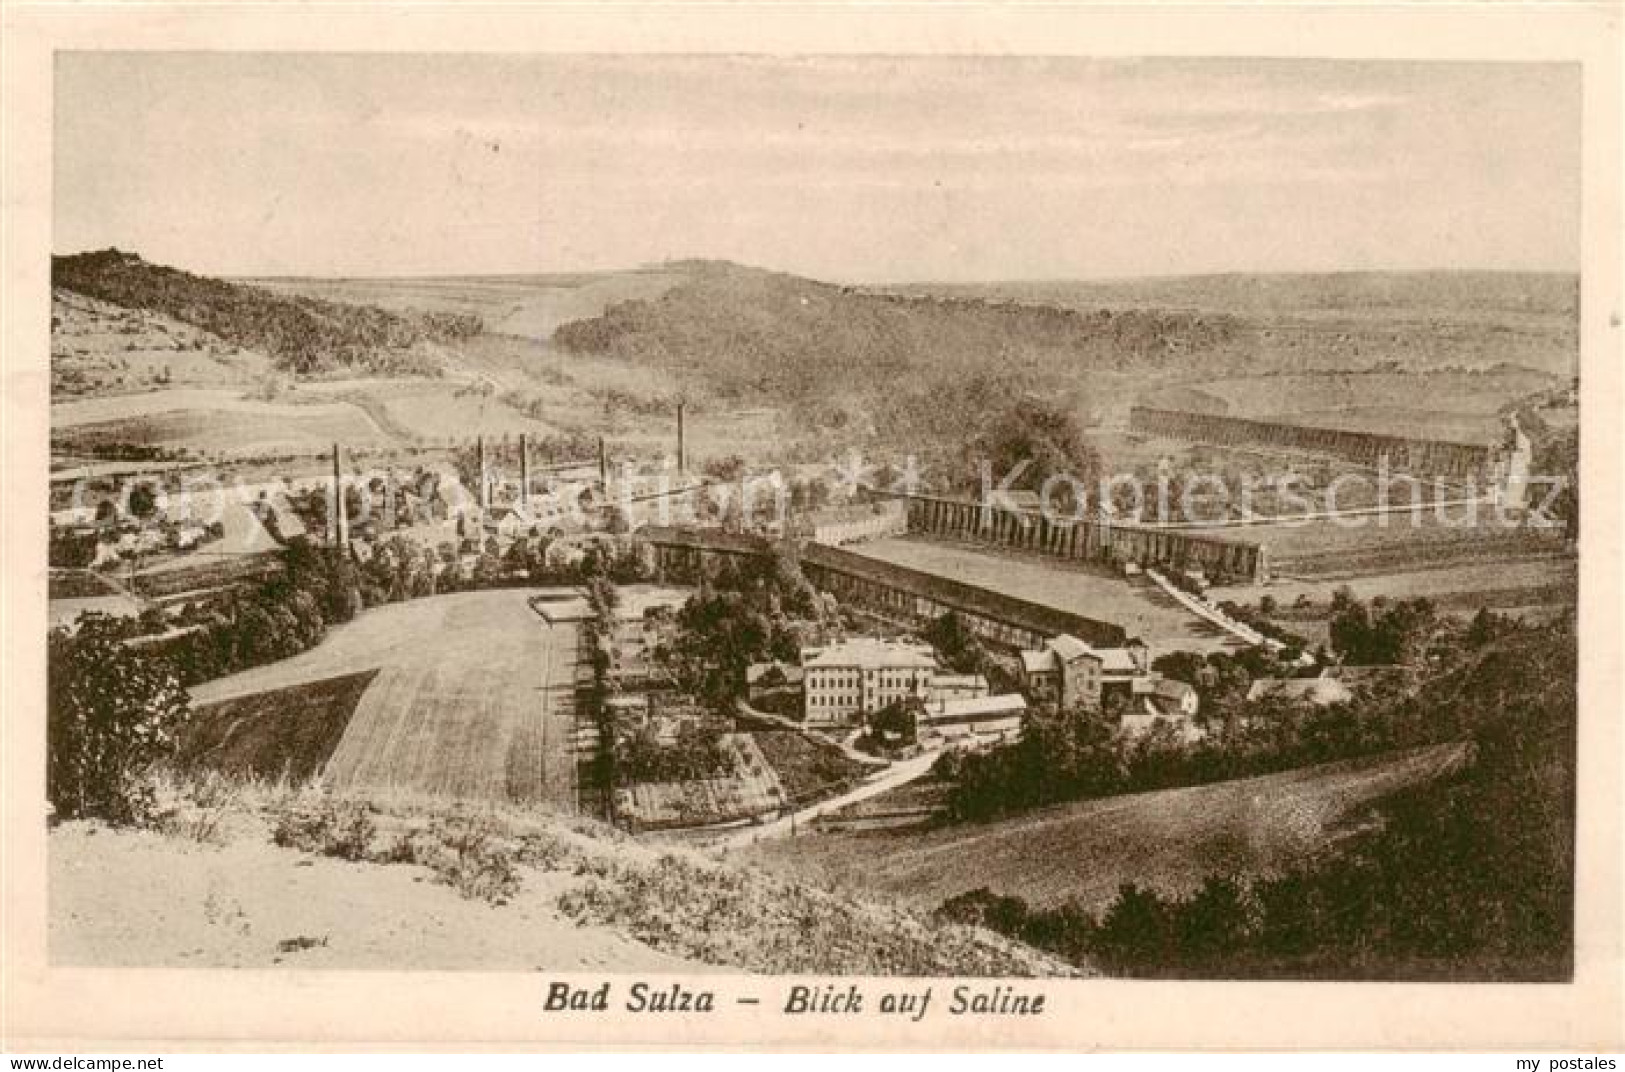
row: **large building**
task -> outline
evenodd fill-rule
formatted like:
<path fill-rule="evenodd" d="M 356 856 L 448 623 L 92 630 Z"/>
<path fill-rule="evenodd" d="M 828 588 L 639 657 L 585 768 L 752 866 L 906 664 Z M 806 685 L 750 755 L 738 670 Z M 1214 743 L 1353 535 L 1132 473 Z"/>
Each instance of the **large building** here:
<path fill-rule="evenodd" d="M 836 725 L 854 722 L 899 700 L 927 698 L 938 667 L 930 646 L 859 638 L 826 646 L 804 648 L 801 654 L 804 673 L 805 709 L 807 725 Z"/>
<path fill-rule="evenodd" d="M 918 735 L 923 742 L 941 742 L 948 745 L 975 747 L 1014 739 L 1019 736 L 1028 706 L 1023 696 L 1017 694 L 953 699 L 937 699 L 926 704 L 918 716 Z"/>
<path fill-rule="evenodd" d="M 1025 689 L 1035 702 L 1067 707 L 1081 706 L 1099 710 L 1104 700 L 1116 694 L 1126 699 L 1133 695 L 1139 683 L 1151 677 L 1148 650 L 1143 642 L 1133 638 L 1120 647 L 1098 647 L 1068 634 L 1051 638 L 1041 649 L 1021 651 L 1020 655 Z"/>
<path fill-rule="evenodd" d="M 1051 638 L 1041 649 L 1020 652 L 1025 688 L 1035 702 L 1053 704 L 1065 708 L 1083 706 L 1095 709 L 1100 708 L 1104 669 L 1104 660 L 1100 652 L 1078 638 L 1065 634 Z"/>

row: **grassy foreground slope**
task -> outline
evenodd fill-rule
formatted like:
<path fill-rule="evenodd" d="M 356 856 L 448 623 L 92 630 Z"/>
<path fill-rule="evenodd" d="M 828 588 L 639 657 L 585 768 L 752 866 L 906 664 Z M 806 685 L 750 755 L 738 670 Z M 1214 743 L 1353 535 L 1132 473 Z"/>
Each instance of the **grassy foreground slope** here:
<path fill-rule="evenodd" d="M 828 834 L 764 844 L 751 850 L 756 859 L 787 872 L 826 879 L 926 909 L 983 886 L 995 893 L 1021 897 L 1037 907 L 1072 902 L 1097 911 L 1109 904 L 1124 881 L 1171 893 L 1189 893 L 1211 872 L 1243 876 L 1273 872 L 1322 850 L 1341 823 L 1367 804 L 1402 787 L 1435 778 L 1462 761 L 1462 747 L 1448 744 L 1399 754 L 1318 766 L 1250 779 L 1095 800 L 1048 808 L 1002 821 L 899 834 Z"/>
<path fill-rule="evenodd" d="M 168 819 L 167 831 L 113 830 L 88 822 L 65 823 L 50 834 L 50 951 L 54 963 L 97 966 L 684 972 L 712 968 L 775 974 L 1034 976 L 1081 974 L 1061 961 L 982 929 L 945 923 L 686 851 L 654 848 L 596 823 L 535 812 L 446 810 L 430 802 L 388 807 L 361 805 L 366 832 L 347 841 L 344 854 L 273 846 L 266 830 L 310 804 L 309 797 L 254 799 L 252 787 L 230 802 Z"/>

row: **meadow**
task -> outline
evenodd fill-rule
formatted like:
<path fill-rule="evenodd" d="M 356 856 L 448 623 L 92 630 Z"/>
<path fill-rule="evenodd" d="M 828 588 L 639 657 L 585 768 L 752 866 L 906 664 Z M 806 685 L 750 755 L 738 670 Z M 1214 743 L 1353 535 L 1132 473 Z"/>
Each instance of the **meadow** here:
<path fill-rule="evenodd" d="M 1437 778 L 1463 761 L 1463 746 L 1441 746 L 1302 769 L 1256 778 L 1096 800 L 1042 809 L 1007 820 L 897 833 L 830 833 L 760 844 L 749 851 L 754 861 L 810 881 L 826 881 L 920 909 L 933 909 L 949 898 L 982 887 L 1044 906 L 1073 901 L 1096 911 L 1111 903 L 1121 883 L 1134 882 L 1168 893 L 1190 893 L 1210 872 L 1240 876 L 1268 874 L 1320 851 L 1367 805 L 1398 789 Z"/>
<path fill-rule="evenodd" d="M 382 796 L 397 794 L 518 803 L 545 803 L 564 812 L 576 809 L 573 690 L 576 644 L 574 627 L 549 625 L 526 604 L 530 589 L 505 589 L 438 596 L 378 607 L 333 630 L 322 643 L 294 657 L 195 686 L 194 703 L 204 705 L 298 688 L 344 675 L 375 671 L 324 765 L 324 782 L 340 791 Z"/>

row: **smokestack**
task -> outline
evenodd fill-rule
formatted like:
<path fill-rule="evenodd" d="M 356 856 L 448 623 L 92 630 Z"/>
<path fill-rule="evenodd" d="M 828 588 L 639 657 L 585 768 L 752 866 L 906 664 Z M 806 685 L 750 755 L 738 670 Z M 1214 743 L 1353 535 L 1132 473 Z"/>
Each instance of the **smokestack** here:
<path fill-rule="evenodd" d="M 679 475 L 685 475 L 687 470 L 686 463 L 685 415 L 685 403 L 680 401 L 677 404 L 677 467 Z"/>
<path fill-rule="evenodd" d="M 477 440 L 478 484 L 477 495 L 482 512 L 488 511 L 490 503 L 489 482 L 483 436 L 478 436 Z"/>
<path fill-rule="evenodd" d="M 601 435 L 598 439 L 598 463 L 600 484 L 607 494 L 608 488 L 608 463 L 606 441 Z"/>
<path fill-rule="evenodd" d="M 528 508 L 528 497 L 530 486 L 530 463 L 526 433 L 521 433 L 519 437 L 520 467 L 520 503 L 522 508 Z"/>
<path fill-rule="evenodd" d="M 333 545 L 340 548 L 348 546 L 348 528 L 339 443 L 335 442 L 333 446 L 333 509 L 331 513 L 330 523 Z"/>

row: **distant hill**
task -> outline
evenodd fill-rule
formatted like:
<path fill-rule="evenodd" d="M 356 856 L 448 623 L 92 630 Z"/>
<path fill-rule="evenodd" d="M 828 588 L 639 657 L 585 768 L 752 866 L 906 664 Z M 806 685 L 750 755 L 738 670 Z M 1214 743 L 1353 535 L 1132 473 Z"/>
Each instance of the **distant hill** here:
<path fill-rule="evenodd" d="M 1449 270 L 1268 274 L 1237 273 L 1090 281 L 1026 281 L 955 284 L 920 284 L 887 288 L 897 292 L 1038 302 L 1066 307 L 1133 306 L 1219 311 L 1240 316 L 1354 316 L 1374 312 L 1454 316 L 1504 314 L 1527 317 L 1546 316 L 1571 320 L 1578 314 L 1579 277 L 1572 273 Z"/>
<path fill-rule="evenodd" d="M 1031 392 L 1068 400 L 1086 412 L 1103 413 L 1162 383 L 1200 383 L 1209 379 L 1331 372 L 1527 369 L 1567 378 L 1577 370 L 1577 282 L 1573 276 L 1482 272 L 1361 273 L 1295 276 L 1222 276 L 1112 282 L 994 283 L 875 288 L 844 287 L 722 262 L 684 261 L 661 266 L 682 280 L 657 297 L 610 303 L 599 315 L 560 324 L 552 340 L 562 352 L 607 357 L 669 371 L 730 401 L 787 405 L 817 426 L 844 429 L 868 425 L 882 432 L 918 438 L 962 434 L 996 401 Z"/>
<path fill-rule="evenodd" d="M 279 368 L 299 375 L 345 368 L 373 372 L 432 371 L 433 364 L 424 351 L 424 344 L 450 341 L 478 334 L 482 327 L 476 316 L 447 313 L 406 314 L 300 296 L 283 296 L 255 287 L 221 281 L 146 262 L 136 254 L 112 249 L 52 258 L 52 284 L 55 289 L 72 292 L 127 308 L 160 314 L 208 332 L 230 344 L 266 353 Z"/>

